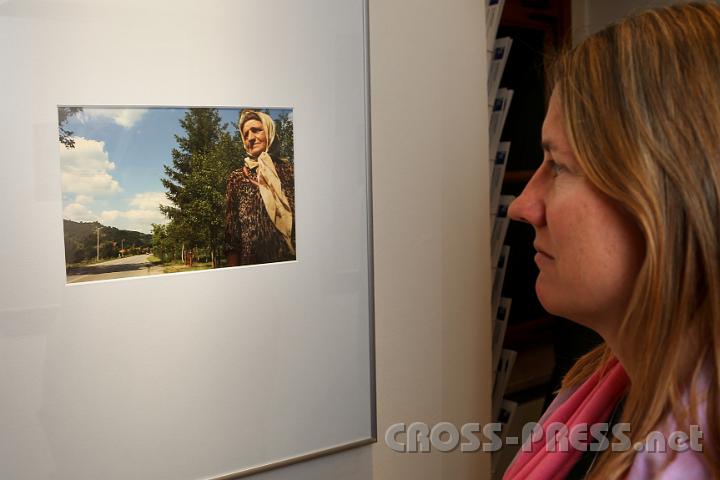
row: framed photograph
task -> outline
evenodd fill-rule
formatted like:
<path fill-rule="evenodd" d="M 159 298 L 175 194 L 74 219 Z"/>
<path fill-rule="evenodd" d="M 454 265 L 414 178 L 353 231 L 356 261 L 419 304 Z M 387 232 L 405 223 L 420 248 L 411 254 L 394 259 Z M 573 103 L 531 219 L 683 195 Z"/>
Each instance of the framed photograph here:
<path fill-rule="evenodd" d="M 5 112 L 2 122 L 4 176 L 0 177 L 3 266 L 0 293 L 0 348 L 5 366 L 0 381 L 4 394 L 0 420 L 12 433 L 12 442 L 0 447 L 0 461 L 7 478 L 101 479 L 233 479 L 376 441 L 374 360 L 367 0 L 169 1 L 85 1 L 53 3 L 31 0 L 0 4 L 0 57 L 10 69 L 0 90 Z"/>
<path fill-rule="evenodd" d="M 59 150 L 63 207 L 63 227 L 67 282 L 73 283 L 193 271 L 296 260 L 293 127 L 292 108 L 212 108 L 206 107 L 162 108 L 59 106 L 58 111 Z"/>

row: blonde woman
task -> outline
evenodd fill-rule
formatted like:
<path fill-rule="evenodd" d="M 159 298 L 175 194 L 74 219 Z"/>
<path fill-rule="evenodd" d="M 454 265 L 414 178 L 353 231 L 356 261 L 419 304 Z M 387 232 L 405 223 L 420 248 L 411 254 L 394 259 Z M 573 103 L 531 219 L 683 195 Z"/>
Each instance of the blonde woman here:
<path fill-rule="evenodd" d="M 253 110 L 244 110 L 240 116 L 238 126 L 247 156 L 242 167 L 232 172 L 228 180 L 226 198 L 225 241 L 228 266 L 245 265 L 295 260 L 294 183 L 294 170 L 292 162 L 285 159 L 279 159 L 277 153 L 279 145 L 274 121 L 267 113 Z"/>
<path fill-rule="evenodd" d="M 604 338 L 604 344 L 578 361 L 565 378 L 562 389 L 540 422 L 546 432 L 559 425 L 569 429 L 556 437 L 540 434 L 530 438 L 505 474 L 506 479 L 590 478 L 595 479 L 687 479 L 720 478 L 720 419 L 718 390 L 720 370 L 720 7 L 714 4 L 689 4 L 648 11 L 621 21 L 588 38 L 559 59 L 551 76 L 554 87 L 543 128 L 544 161 L 510 209 L 510 217 L 533 225 L 539 272 L 535 289 L 546 310 L 592 328 Z M 602 451 L 594 452 L 586 448 L 596 437 L 581 435 L 567 448 L 552 448 L 546 441 L 589 425 L 607 423 L 625 425 Z"/>

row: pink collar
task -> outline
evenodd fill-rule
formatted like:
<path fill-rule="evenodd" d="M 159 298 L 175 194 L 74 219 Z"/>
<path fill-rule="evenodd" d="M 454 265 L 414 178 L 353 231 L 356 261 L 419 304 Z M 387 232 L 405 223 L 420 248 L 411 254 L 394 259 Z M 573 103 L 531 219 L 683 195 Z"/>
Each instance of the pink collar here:
<path fill-rule="evenodd" d="M 559 423 L 567 428 L 565 435 L 578 426 L 606 422 L 615 406 L 626 391 L 629 384 L 629 378 L 617 359 L 613 358 L 602 372 L 597 370 L 555 410 L 542 423 L 542 438 L 528 438 L 523 448 L 503 476 L 503 480 L 551 480 L 565 477 L 582 455 L 582 451 L 574 449 L 570 443 L 561 441 L 547 435 L 548 430 L 553 431 L 550 425 Z M 562 451 L 558 446 L 568 444 L 567 451 Z"/>

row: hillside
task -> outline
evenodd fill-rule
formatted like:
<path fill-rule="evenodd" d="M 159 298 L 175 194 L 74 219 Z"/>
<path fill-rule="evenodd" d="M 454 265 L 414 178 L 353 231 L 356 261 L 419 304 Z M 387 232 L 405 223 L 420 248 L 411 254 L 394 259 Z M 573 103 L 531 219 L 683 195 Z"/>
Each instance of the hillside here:
<path fill-rule="evenodd" d="M 97 222 L 77 222 L 65 219 L 63 220 L 65 251 L 66 264 L 77 263 L 95 259 L 97 254 L 97 236 L 96 231 L 98 227 L 102 227 L 100 235 L 100 258 L 115 258 L 119 256 L 122 244 L 129 254 L 148 252 L 151 245 L 152 236 L 137 231 L 121 230 L 114 227 L 105 226 Z"/>

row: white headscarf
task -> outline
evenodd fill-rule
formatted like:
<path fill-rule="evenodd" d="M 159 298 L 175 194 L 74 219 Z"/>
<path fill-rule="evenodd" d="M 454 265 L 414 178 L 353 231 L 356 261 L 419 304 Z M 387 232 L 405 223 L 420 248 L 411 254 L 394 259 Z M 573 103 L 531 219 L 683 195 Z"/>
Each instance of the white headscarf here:
<path fill-rule="evenodd" d="M 267 153 L 275 138 L 275 124 L 272 118 L 264 113 L 251 110 L 244 110 L 240 117 L 239 123 L 241 135 L 246 151 L 248 147 L 242 129 L 245 122 L 257 118 L 261 122 L 267 141 L 266 149 L 255 159 L 249 157 L 245 157 L 245 165 L 252 170 L 257 169 L 257 179 L 261 196 L 267 213 L 278 231 L 282 234 L 285 241 L 294 255 L 295 251 L 291 239 L 293 217 L 289 202 L 282 189 L 282 185 L 271 156 Z"/>

